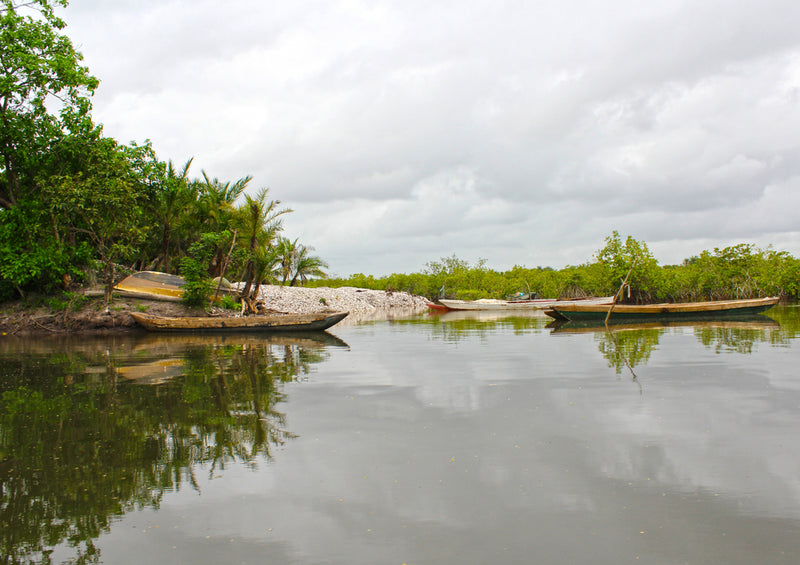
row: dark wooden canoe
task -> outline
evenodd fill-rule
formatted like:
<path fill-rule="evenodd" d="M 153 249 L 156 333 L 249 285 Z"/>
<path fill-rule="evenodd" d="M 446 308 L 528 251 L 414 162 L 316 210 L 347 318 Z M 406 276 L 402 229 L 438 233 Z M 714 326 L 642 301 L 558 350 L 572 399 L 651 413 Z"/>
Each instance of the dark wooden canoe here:
<path fill-rule="evenodd" d="M 149 331 L 218 331 L 278 332 L 295 331 L 320 331 L 331 327 L 346 317 L 350 312 L 324 312 L 308 314 L 289 314 L 261 315 L 241 317 L 172 317 L 158 316 L 136 312 L 131 312 L 131 316 L 142 326 Z"/>
<path fill-rule="evenodd" d="M 751 316 L 765 311 L 773 306 L 780 300 L 776 297 L 767 298 L 685 303 L 669 303 L 642 305 L 630 305 L 620 304 L 614 305 L 609 320 L 616 323 L 622 321 L 628 322 L 640 320 L 681 319 L 709 319 Z M 608 304 L 570 304 L 561 306 L 557 305 L 544 312 L 555 319 L 577 321 L 596 321 L 603 322 L 612 306 Z"/>

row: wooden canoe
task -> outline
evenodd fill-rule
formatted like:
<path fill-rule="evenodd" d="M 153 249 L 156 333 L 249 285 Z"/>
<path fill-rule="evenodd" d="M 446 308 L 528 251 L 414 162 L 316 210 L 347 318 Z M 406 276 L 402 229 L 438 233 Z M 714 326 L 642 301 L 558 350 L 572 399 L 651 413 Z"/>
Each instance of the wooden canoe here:
<path fill-rule="evenodd" d="M 346 317 L 349 312 L 324 312 L 308 314 L 290 314 L 260 315 L 241 317 L 173 317 L 159 316 L 137 312 L 131 312 L 131 316 L 143 327 L 150 331 L 243 331 L 254 332 L 320 331 L 331 327 Z"/>
<path fill-rule="evenodd" d="M 670 319 L 701 319 L 751 316 L 765 311 L 773 306 L 780 300 L 776 297 L 768 298 L 684 303 L 668 303 L 641 305 L 614 304 L 609 320 L 615 322 L 624 321 Z M 556 319 L 576 321 L 604 321 L 612 305 L 608 304 L 571 304 L 567 305 L 555 305 L 544 313 Z"/>
<path fill-rule="evenodd" d="M 439 299 L 439 304 L 450 310 L 544 310 L 562 305 L 579 304 L 610 304 L 613 299 L 612 295 L 607 297 L 597 297 L 578 299 L 548 299 L 514 300 L 482 299 L 471 301 L 448 299 Z"/>

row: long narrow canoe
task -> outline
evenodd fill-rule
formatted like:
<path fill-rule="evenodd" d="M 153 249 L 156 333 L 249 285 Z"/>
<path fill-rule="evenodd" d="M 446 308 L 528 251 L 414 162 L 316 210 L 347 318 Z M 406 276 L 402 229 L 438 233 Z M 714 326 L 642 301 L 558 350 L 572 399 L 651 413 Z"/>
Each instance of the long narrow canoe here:
<path fill-rule="evenodd" d="M 630 305 L 620 304 L 614 305 L 609 320 L 613 322 L 662 319 L 697 319 L 724 318 L 749 316 L 763 312 L 775 305 L 780 299 L 776 297 L 768 298 L 703 302 L 681 303 L 669 303 L 642 305 Z M 556 305 L 544 312 L 555 319 L 577 321 L 603 321 L 612 307 L 611 304 L 571 304 L 567 305 Z"/>
<path fill-rule="evenodd" d="M 449 299 L 439 299 L 440 304 L 450 310 L 543 310 L 563 305 L 580 304 L 610 304 L 613 299 L 612 295 L 607 297 L 598 297 L 579 299 L 566 299 L 562 300 L 556 299 L 507 300 L 489 299 L 481 299 L 473 301 L 469 301 Z"/>
<path fill-rule="evenodd" d="M 248 331 L 267 332 L 304 331 L 320 331 L 331 327 L 346 317 L 350 312 L 326 312 L 307 314 L 295 314 L 261 315 L 241 317 L 168 317 L 136 312 L 131 312 L 131 316 L 143 327 L 150 331 Z"/>

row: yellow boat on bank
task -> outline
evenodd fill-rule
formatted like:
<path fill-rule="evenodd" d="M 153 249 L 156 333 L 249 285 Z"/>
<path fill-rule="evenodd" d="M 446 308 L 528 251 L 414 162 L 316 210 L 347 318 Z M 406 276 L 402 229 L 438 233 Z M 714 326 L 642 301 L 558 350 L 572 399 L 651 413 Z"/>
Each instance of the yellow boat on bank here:
<path fill-rule="evenodd" d="M 114 292 L 124 296 L 146 299 L 179 302 L 182 297 L 185 280 L 179 276 L 161 272 L 151 271 L 140 271 L 130 275 L 118 283 L 114 288 Z"/>
<path fill-rule="evenodd" d="M 118 283 L 113 289 L 115 293 L 124 296 L 145 299 L 178 302 L 182 299 L 184 285 L 186 281 L 181 276 L 155 271 L 140 271 L 130 275 Z M 222 294 L 231 294 L 235 293 L 228 281 L 223 278 L 221 288 Z M 216 285 L 220 278 L 214 279 Z"/>

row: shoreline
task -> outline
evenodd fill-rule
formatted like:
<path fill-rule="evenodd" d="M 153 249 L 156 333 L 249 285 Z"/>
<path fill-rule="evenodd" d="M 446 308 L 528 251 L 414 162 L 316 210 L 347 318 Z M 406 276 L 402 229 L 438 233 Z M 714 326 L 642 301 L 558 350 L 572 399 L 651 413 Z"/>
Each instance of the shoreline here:
<path fill-rule="evenodd" d="M 115 294 L 108 306 L 102 296 L 96 297 L 86 292 L 84 300 L 78 308 L 54 308 L 43 305 L 32 307 L 18 301 L 0 304 L 0 337 L 6 336 L 82 334 L 107 334 L 141 330 L 129 312 L 137 311 L 166 316 L 207 316 L 205 310 L 187 307 L 181 303 L 127 297 Z M 343 322 L 354 323 L 360 321 L 410 315 L 427 310 L 427 299 L 404 292 L 380 291 L 350 287 L 333 288 L 327 287 L 308 288 L 267 285 L 260 289 L 259 299 L 266 309 L 279 313 L 313 313 L 325 310 L 349 311 L 350 315 Z M 237 313 L 227 310 L 231 316 Z"/>

